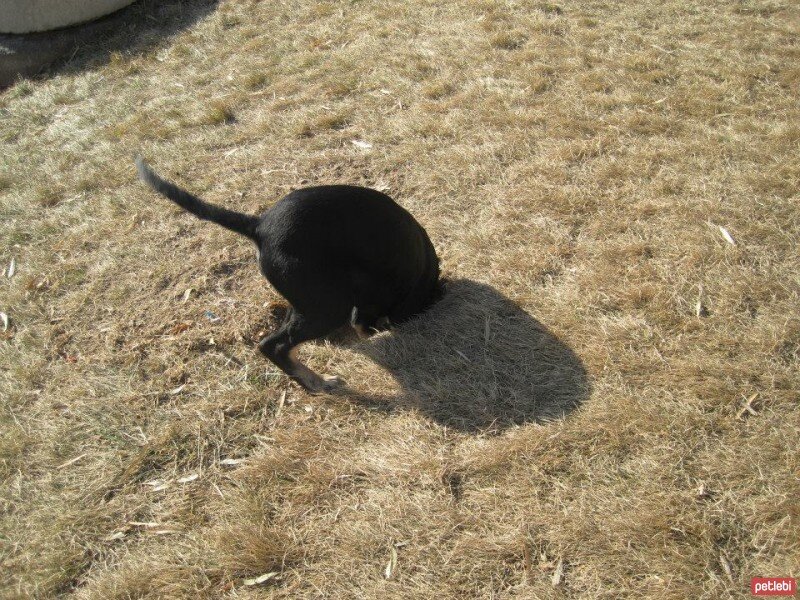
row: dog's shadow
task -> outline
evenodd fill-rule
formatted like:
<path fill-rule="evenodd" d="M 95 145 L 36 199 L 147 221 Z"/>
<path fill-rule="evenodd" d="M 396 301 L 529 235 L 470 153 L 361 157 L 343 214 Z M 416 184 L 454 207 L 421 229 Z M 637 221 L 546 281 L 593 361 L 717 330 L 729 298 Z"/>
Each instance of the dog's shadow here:
<path fill-rule="evenodd" d="M 348 389 L 346 395 L 373 408 L 417 410 L 443 425 L 468 432 L 499 432 L 513 425 L 559 419 L 580 405 L 591 393 L 585 367 L 575 353 L 540 323 L 490 286 L 463 279 L 449 282 L 442 298 L 427 312 L 389 334 L 381 334 L 351 347 L 385 368 L 399 383 L 400 393 L 392 397 L 371 395 Z"/>

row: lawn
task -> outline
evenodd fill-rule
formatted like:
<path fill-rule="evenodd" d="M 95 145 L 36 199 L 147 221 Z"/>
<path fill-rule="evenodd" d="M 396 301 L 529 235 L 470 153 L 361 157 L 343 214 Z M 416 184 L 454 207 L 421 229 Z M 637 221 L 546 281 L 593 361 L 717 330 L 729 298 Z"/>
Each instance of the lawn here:
<path fill-rule="evenodd" d="M 0 598 L 747 598 L 752 576 L 800 576 L 800 6 L 789 0 L 634 3 L 604 1 L 222 1 L 144 1 L 129 8 L 130 27 L 86 46 L 39 78 L 20 81 L 0 94 L 0 307 L 8 321 L 0 331 Z M 300 354 L 316 371 L 343 376 L 348 388 L 334 395 L 309 396 L 258 355 L 256 341 L 275 325 L 281 299 L 259 274 L 250 242 L 183 212 L 135 180 L 134 155 L 141 152 L 159 172 L 214 203 L 256 214 L 294 188 L 321 183 L 361 184 L 384 190 L 410 211 L 431 235 L 449 283 L 445 297 L 419 319 L 365 341 L 331 340 L 305 345 Z"/>

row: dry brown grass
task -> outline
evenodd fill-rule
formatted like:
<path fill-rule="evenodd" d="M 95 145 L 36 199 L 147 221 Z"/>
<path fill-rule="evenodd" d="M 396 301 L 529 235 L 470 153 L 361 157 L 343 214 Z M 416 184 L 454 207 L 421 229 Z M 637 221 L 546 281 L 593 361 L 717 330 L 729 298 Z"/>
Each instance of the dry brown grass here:
<path fill-rule="evenodd" d="M 172 1 L 144 4 L 135 40 L 108 40 L 112 54 L 90 47 L 49 78 L 22 82 L 0 94 L 0 265 L 16 260 L 16 275 L 0 278 L 0 307 L 12 320 L 0 343 L 0 566 L 3 597 L 150 598 L 512 598 L 746 598 L 751 575 L 800 575 L 799 226 L 800 137 L 798 7 L 788 0 L 695 3 L 531 2 L 228 2 L 168 38 L 160 27 L 206 6 Z M 253 343 L 273 324 L 266 304 L 278 298 L 258 275 L 248 243 L 185 215 L 135 181 L 131 156 L 140 150 L 163 172 L 213 201 L 255 213 L 300 184 L 340 182 L 384 186 L 426 226 L 454 283 L 430 314 L 392 334 L 351 346 L 318 342 L 302 352 L 313 367 L 347 377 L 352 391 L 339 396 L 308 397 L 256 354 Z M 277 572 L 261 586 L 245 587 L 244 579 Z M 397 568 L 384 577 L 394 551 Z M 756 414 L 741 411 L 748 397 Z"/>

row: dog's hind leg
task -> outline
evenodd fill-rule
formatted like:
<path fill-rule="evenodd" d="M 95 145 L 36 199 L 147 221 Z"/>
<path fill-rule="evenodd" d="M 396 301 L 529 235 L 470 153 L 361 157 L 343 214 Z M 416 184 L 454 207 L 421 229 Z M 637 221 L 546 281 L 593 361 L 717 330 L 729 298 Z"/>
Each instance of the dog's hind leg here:
<path fill-rule="evenodd" d="M 335 322 L 327 314 L 325 318 L 313 319 L 292 309 L 280 328 L 272 334 L 262 339 L 259 344 L 260 351 L 273 363 L 307 390 L 312 393 L 330 392 L 342 382 L 338 377 L 321 376 L 310 369 L 296 358 L 296 348 L 304 342 L 321 337 L 340 326 L 342 322 Z"/>

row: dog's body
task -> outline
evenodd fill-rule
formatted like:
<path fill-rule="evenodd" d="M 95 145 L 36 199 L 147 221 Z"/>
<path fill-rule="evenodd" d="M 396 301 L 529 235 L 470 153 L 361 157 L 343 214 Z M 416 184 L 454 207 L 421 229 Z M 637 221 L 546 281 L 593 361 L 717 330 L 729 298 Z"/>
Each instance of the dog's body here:
<path fill-rule="evenodd" d="M 246 215 L 211 205 L 159 177 L 141 159 L 137 159 L 137 168 L 142 179 L 157 191 L 202 219 L 209 220 L 253 240 L 257 244 L 260 270 L 277 291 L 291 304 L 292 308 L 280 328 L 260 342 L 259 348 L 269 360 L 311 392 L 329 391 L 339 382 L 337 378 L 320 376 L 294 358 L 294 348 L 303 342 L 324 336 L 349 322 L 361 334 L 389 323 L 398 324 L 423 311 L 434 301 L 438 290 L 439 272 L 438 258 L 427 234 L 408 212 L 386 195 L 371 189 L 352 186 L 325 186 L 300 189 L 289 194 L 260 216 Z"/>

